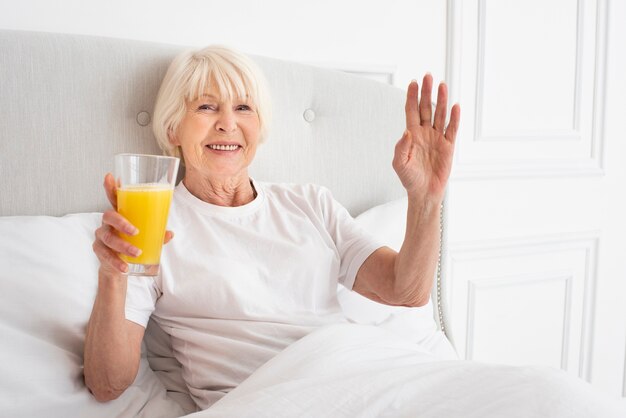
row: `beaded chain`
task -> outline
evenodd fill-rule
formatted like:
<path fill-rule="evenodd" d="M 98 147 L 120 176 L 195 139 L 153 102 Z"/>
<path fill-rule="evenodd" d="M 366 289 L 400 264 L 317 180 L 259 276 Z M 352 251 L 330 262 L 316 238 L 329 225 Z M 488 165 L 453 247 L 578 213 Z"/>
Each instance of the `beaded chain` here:
<path fill-rule="evenodd" d="M 441 282 L 441 269 L 442 261 L 443 243 L 444 221 L 444 206 L 443 201 L 440 208 L 440 242 L 438 255 L 437 272 L 437 284 L 436 282 L 437 290 L 437 306 L 439 322 L 440 327 L 442 332 L 447 336 L 446 332 L 444 319 L 443 310 L 441 303 L 442 299 Z"/>

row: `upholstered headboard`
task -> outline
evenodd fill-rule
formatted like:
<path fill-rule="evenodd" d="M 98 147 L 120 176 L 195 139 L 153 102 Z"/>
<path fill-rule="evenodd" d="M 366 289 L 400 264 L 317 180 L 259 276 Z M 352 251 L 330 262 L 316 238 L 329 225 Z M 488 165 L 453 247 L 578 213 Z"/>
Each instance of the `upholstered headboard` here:
<path fill-rule="evenodd" d="M 104 211 L 109 206 L 102 188 L 104 173 L 113 171 L 113 156 L 120 152 L 160 153 L 150 127 L 153 106 L 160 83 L 172 58 L 186 47 L 145 42 L 77 35 L 0 30 L 0 216 L 17 215 L 63 215 L 72 213 Z M 267 142 L 260 147 L 250 172 L 256 180 L 276 182 L 314 183 L 327 186 L 354 217 L 367 209 L 403 196 L 404 192 L 391 166 L 394 147 L 405 127 L 404 110 L 405 93 L 401 89 L 349 74 L 265 57 L 253 56 L 265 73 L 271 88 L 273 100 L 273 122 Z M 441 283 L 438 279 L 432 295 L 440 328 L 444 319 L 438 313 Z"/>
<path fill-rule="evenodd" d="M 113 170 L 113 155 L 120 152 L 160 153 L 152 134 L 150 123 L 153 105 L 160 82 L 171 59 L 185 47 L 134 41 L 74 35 L 10 31 L 0 31 L 0 150 L 1 154 L 0 215 L 62 215 L 67 213 L 103 210 L 107 205 L 101 184 L 105 173 Z M 401 135 L 404 127 L 404 93 L 400 89 L 352 75 L 279 60 L 254 56 L 268 78 L 272 90 L 274 119 L 268 140 L 260 149 L 251 169 L 252 175 L 259 181 L 312 182 L 330 187 L 337 199 L 354 215 L 377 204 L 402 196 L 402 188 L 391 167 L 394 144 Z"/>

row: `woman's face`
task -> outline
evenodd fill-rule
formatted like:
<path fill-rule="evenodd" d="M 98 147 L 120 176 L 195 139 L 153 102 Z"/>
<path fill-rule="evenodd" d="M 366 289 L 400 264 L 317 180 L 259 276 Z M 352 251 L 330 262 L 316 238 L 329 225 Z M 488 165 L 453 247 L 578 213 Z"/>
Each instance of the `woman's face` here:
<path fill-rule="evenodd" d="M 256 108 L 247 98 L 230 100 L 221 98 L 215 93 L 210 92 L 196 100 L 187 102 L 187 110 L 177 130 L 171 139 L 172 144 L 181 147 L 187 173 L 195 171 L 203 177 L 216 179 L 227 178 L 243 174 L 247 175 L 247 168 L 254 158 L 260 135 L 260 123 Z"/>

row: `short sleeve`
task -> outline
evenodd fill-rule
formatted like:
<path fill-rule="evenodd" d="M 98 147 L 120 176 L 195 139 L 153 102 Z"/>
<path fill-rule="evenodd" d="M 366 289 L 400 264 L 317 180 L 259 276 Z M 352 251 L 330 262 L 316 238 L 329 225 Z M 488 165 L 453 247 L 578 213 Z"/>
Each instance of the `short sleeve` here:
<path fill-rule="evenodd" d="M 151 315 L 154 311 L 159 292 L 155 282 L 153 278 L 144 276 L 128 276 L 125 309 L 125 318 L 140 325 L 145 328 Z"/>
<path fill-rule="evenodd" d="M 320 201 L 327 230 L 334 242 L 340 258 L 340 268 L 338 280 L 344 287 L 351 290 L 354 284 L 358 271 L 366 259 L 376 250 L 384 246 L 384 244 L 362 228 L 342 205 L 333 198 L 331 192 L 327 189 L 322 187 L 320 190 Z"/>

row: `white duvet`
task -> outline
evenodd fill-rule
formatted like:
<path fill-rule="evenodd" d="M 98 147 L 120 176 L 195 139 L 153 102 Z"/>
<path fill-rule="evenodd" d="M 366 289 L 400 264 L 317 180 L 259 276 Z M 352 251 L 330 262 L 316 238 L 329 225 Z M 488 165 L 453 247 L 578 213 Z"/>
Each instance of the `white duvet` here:
<path fill-rule="evenodd" d="M 442 361 L 418 346 L 383 329 L 365 325 L 341 324 L 319 330 L 295 343 L 255 372 L 252 376 L 208 410 L 187 415 L 194 418 L 231 417 L 441 417 L 449 418 L 528 417 L 579 417 L 626 418 L 626 405 L 604 395 L 585 382 L 559 370 L 542 367 L 520 367 L 493 365 L 463 361 Z"/>
<path fill-rule="evenodd" d="M 557 370 L 488 365 L 459 361 L 441 361 L 451 353 L 448 342 L 436 331 L 431 306 L 415 309 L 383 308 L 365 304 L 356 293 L 345 293 L 339 296 L 348 317 L 379 326 L 345 324 L 318 330 L 287 348 L 207 411 L 197 413 L 191 417 L 311 417 L 322 418 L 345 417 L 503 417 L 626 417 L 626 409 L 585 383 Z M 63 217 L 0 217 L 0 296 L 0 330 L 3 359 L 0 363 L 0 417 L 163 418 L 184 415 L 183 408 L 173 399 L 172 390 L 189 412 L 194 409 L 169 347 L 164 347 L 154 373 L 148 365 L 148 359 L 142 358 L 137 379 L 117 400 L 99 404 L 84 386 L 82 369 L 84 332 L 96 292 L 98 261 L 91 250 L 94 229 L 101 223 L 101 214 L 79 214 Z M 400 216 L 383 216 L 371 219 L 395 218 Z"/>

